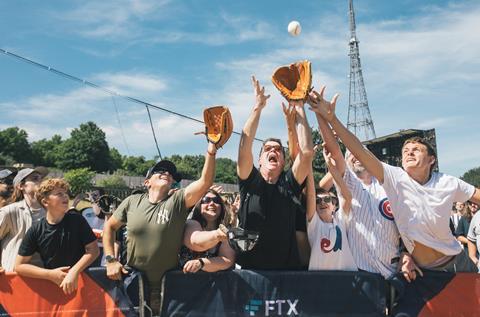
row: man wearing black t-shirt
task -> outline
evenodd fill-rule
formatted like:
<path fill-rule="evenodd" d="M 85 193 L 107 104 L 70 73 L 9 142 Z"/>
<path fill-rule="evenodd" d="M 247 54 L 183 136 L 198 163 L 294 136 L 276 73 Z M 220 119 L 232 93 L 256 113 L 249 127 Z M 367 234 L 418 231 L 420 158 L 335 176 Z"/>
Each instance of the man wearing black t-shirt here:
<path fill-rule="evenodd" d="M 301 265 L 295 236 L 296 224 L 295 215 L 299 204 L 300 186 L 305 180 L 311 166 L 313 154 L 313 148 L 311 132 L 305 114 L 303 101 L 291 101 L 290 105 L 295 106 L 296 116 L 295 127 L 299 142 L 299 152 L 290 169 L 283 171 L 285 164 L 285 155 L 280 139 L 269 138 L 263 143 L 259 159 L 259 170 L 253 164 L 252 147 L 259 121 L 261 112 L 264 108 L 269 97 L 256 79 L 252 77 L 256 98 L 255 106 L 243 129 L 239 149 L 237 169 L 241 199 L 241 206 L 239 212 L 240 226 L 248 230 L 258 231 L 260 234 L 258 242 L 252 250 L 239 254 L 237 261 L 244 269 L 299 269 Z"/>

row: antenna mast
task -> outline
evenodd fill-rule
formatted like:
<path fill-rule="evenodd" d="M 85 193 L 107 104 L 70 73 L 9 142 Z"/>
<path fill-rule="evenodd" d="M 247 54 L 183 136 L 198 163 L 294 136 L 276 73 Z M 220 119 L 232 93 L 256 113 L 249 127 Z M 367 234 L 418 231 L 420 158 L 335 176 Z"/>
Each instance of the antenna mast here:
<path fill-rule="evenodd" d="M 363 78 L 360 60 L 358 42 L 356 35 L 355 15 L 353 5 L 353 0 L 349 0 L 350 39 L 349 44 L 350 50 L 349 54 L 350 58 L 349 108 L 348 113 L 347 128 L 363 141 L 372 139 L 376 137 L 375 131 L 368 104 L 367 96 Z"/>

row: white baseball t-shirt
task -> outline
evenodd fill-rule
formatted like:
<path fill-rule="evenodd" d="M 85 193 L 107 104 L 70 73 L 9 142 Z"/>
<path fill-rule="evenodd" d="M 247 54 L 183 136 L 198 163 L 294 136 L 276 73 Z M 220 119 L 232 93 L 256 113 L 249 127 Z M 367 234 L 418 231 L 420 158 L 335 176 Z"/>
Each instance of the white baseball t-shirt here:
<path fill-rule="evenodd" d="M 447 255 L 456 255 L 462 252 L 462 248 L 451 232 L 449 226 L 450 212 L 453 202 L 463 202 L 468 200 L 474 195 L 475 187 L 455 177 L 440 173 L 433 172 L 431 178 L 426 184 L 422 185 L 415 181 L 401 168 L 382 163 L 384 170 L 384 180 L 383 187 L 389 199 L 397 226 L 407 250 L 411 253 L 414 248 L 414 240 Z"/>

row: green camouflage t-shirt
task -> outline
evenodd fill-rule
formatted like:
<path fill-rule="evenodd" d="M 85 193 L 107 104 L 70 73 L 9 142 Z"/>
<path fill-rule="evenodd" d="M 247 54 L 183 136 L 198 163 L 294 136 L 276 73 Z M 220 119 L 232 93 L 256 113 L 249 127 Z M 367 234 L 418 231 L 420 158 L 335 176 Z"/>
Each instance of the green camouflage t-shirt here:
<path fill-rule="evenodd" d="M 118 220 L 126 224 L 127 236 L 127 264 L 146 273 L 148 279 L 151 286 L 160 286 L 161 280 L 166 271 L 176 267 L 178 263 L 178 254 L 183 241 L 183 235 L 185 222 L 189 211 L 185 205 L 184 194 L 184 190 L 179 190 L 169 197 L 157 203 L 151 204 L 148 199 L 148 193 L 129 196 L 122 202 L 113 215 Z"/>

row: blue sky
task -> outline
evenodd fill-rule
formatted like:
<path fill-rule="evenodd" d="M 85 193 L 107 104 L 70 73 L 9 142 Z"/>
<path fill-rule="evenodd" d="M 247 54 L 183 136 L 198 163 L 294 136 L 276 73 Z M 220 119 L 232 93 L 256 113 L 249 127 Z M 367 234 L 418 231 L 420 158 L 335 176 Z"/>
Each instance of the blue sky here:
<path fill-rule="evenodd" d="M 287 140 L 281 108 L 282 98 L 271 83 L 270 77 L 276 67 L 304 59 L 312 60 L 314 87 L 325 85 L 328 99 L 337 91 L 341 94 L 336 108 L 340 119 L 346 123 L 348 102 L 348 1 L 171 1 L 149 0 L 125 1 L 117 0 L 85 1 L 1 1 L 0 6 L 0 48 L 7 50 L 129 96 L 201 119 L 203 107 L 219 104 L 228 105 L 232 112 L 236 131 L 240 131 L 251 110 L 254 99 L 250 76 L 254 73 L 272 96 L 262 116 L 257 137 L 277 136 Z M 372 116 L 378 137 L 404 129 L 436 129 L 440 170 L 458 177 L 469 169 L 480 166 L 479 90 L 480 76 L 480 1 L 354 0 L 363 73 Z M 0 54 L 0 129 L 17 126 L 28 131 L 31 142 L 57 134 L 67 138 L 71 129 L 86 121 L 95 121 L 106 133 L 109 144 L 125 154 L 153 157 L 156 153 L 145 107 L 92 89 Z M 192 134 L 204 128 L 199 124 L 151 109 L 152 116 L 162 155 L 203 153 L 206 146 L 204 138 Z M 239 137 L 234 135 L 218 156 L 236 159 Z M 286 30 L 291 19 L 300 21 L 303 30 L 299 37 L 291 37 Z M 310 123 L 316 127 L 313 114 L 309 114 Z"/>

